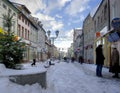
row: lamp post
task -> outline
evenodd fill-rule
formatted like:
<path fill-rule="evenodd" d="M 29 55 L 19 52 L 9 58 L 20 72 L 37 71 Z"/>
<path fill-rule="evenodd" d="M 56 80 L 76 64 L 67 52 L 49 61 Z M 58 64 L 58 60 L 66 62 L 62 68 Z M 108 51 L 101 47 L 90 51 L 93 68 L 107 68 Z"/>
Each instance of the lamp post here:
<path fill-rule="evenodd" d="M 49 29 L 47 32 L 49 40 L 51 40 L 53 45 L 54 45 L 54 40 L 58 37 L 59 31 L 57 31 L 59 30 L 55 31 L 56 36 L 54 37 L 50 37 L 51 33 L 51 31 Z"/>
<path fill-rule="evenodd" d="M 55 30 L 55 35 L 57 36 L 51 37 L 50 38 L 51 32 L 50 30 L 47 31 L 48 39 L 51 40 L 52 44 L 52 50 L 53 54 L 52 52 L 53 55 L 51 56 L 54 56 L 54 42 L 57 37 L 58 37 L 59 33 L 58 29 L 56 32 Z"/>

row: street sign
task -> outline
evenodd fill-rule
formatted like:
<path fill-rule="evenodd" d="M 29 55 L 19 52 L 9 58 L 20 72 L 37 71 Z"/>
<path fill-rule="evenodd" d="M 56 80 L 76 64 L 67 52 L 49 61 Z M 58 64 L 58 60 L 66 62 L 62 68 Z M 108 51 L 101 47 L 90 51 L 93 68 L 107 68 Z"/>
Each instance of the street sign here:
<path fill-rule="evenodd" d="M 114 18 L 111 23 L 112 27 L 116 30 L 119 30 L 120 28 L 120 18 Z"/>

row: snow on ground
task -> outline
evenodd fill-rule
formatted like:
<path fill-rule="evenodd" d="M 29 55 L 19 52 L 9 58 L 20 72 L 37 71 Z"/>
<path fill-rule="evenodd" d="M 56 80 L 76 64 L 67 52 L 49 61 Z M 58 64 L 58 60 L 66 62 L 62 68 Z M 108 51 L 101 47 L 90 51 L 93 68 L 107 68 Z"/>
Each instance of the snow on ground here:
<path fill-rule="evenodd" d="M 76 62 L 72 63 L 60 62 L 59 64 L 56 60 L 55 63 L 54 61 L 55 65 L 50 66 L 50 67 L 45 69 L 44 66 L 45 64 L 39 62 L 36 66 L 32 67 L 31 66 L 30 64 L 24 64 L 24 70 L 20 70 L 22 71 L 21 73 L 35 73 L 39 71 L 46 70 L 47 70 L 47 87 L 46 89 L 42 89 L 40 85 L 38 83 L 31 85 L 27 85 L 27 84 L 24 86 L 20 85 L 10 82 L 7 76 L 7 72 L 9 74 L 13 74 L 17 72 L 9 69 L 6 69 L 5 72 L 6 77 L 2 77 L 3 74 L 4 76 L 4 72 L 3 70 L 0 74 L 0 93 L 120 93 L 120 79 L 112 78 L 112 74 L 110 73 L 109 72 L 107 68 L 103 68 L 103 76 L 102 78 L 98 77 L 97 78 L 95 74 L 96 66 L 97 65 L 89 64 L 82 64 L 82 65 Z M 20 71 L 18 72 L 20 73 Z"/>

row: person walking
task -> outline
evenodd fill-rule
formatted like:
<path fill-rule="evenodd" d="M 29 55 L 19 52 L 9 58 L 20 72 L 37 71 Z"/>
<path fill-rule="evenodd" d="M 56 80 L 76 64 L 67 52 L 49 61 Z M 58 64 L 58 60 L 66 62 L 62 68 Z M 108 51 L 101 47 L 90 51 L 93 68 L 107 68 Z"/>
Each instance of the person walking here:
<path fill-rule="evenodd" d="M 111 59 L 109 71 L 110 72 L 114 73 L 115 74 L 111 77 L 116 78 L 118 78 L 120 76 L 118 75 L 120 71 L 119 60 L 119 53 L 117 49 L 117 48 L 114 47 L 111 55 Z"/>
<path fill-rule="evenodd" d="M 104 61 L 105 57 L 104 58 L 102 47 L 103 45 L 100 44 L 96 49 L 96 63 L 97 67 L 96 68 L 96 76 L 101 77 L 102 77 L 102 68 L 104 64 Z"/>
<path fill-rule="evenodd" d="M 76 60 L 75 59 L 74 57 L 71 57 L 71 61 L 72 63 Z"/>
<path fill-rule="evenodd" d="M 36 64 L 36 59 L 34 57 L 33 62 L 31 65 L 31 66 L 35 66 Z"/>
<path fill-rule="evenodd" d="M 83 61 L 83 57 L 81 56 L 79 56 L 79 63 L 81 63 L 82 65 Z"/>

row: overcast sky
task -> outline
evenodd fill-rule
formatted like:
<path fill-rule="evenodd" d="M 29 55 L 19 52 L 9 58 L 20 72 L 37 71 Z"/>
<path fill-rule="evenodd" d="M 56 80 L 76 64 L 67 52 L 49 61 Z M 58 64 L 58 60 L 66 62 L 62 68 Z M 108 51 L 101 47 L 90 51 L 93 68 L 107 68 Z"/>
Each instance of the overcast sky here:
<path fill-rule="evenodd" d="M 59 41 L 55 42 L 56 45 L 61 47 L 62 46 L 66 47 L 70 46 L 70 45 L 72 38 L 72 32 L 74 28 L 82 28 L 82 25 L 83 21 L 90 11 L 91 11 L 98 5 L 101 0 L 11 0 L 9 1 L 15 2 L 26 5 L 26 6 L 31 12 L 33 16 L 38 17 L 40 21 L 42 21 L 43 26 L 46 31 L 50 30 L 51 32 L 52 30 L 52 35 L 55 36 L 54 32 L 57 30 L 61 31 L 60 32 L 59 37 L 63 37 L 64 36 L 68 37 L 66 43 L 66 39 L 63 43 L 63 41 Z"/>

